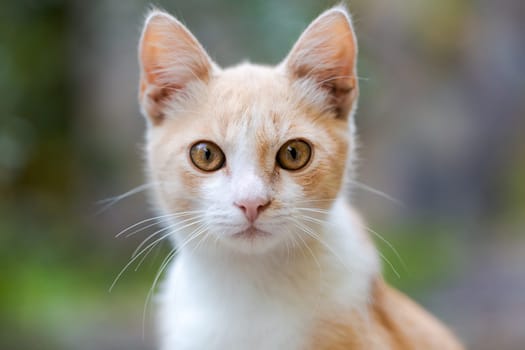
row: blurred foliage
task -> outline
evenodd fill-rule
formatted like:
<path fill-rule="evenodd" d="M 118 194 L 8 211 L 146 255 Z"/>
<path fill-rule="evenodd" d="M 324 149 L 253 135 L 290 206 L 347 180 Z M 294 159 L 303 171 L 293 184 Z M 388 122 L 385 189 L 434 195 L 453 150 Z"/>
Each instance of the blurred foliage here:
<path fill-rule="evenodd" d="M 456 266 L 461 266 L 462 260 L 461 252 L 462 248 L 462 242 L 458 237 L 454 238 L 450 233 L 458 230 L 450 226 L 433 223 L 420 223 L 410 222 L 395 228 L 389 227 L 381 238 L 375 237 L 376 244 L 381 251 L 383 262 L 383 270 L 386 280 L 392 284 L 412 294 L 416 292 L 428 292 L 438 285 L 446 283 L 451 279 L 457 278 L 459 274 Z M 436 254 L 429 254 L 430 250 Z"/>
<path fill-rule="evenodd" d="M 2 150 L 2 164 L 1 182 L 3 191 L 9 189 L 8 184 L 14 184 L 13 188 L 41 189 L 55 191 L 66 192 L 68 187 L 68 167 L 71 163 L 72 157 L 71 150 L 68 146 L 67 133 L 71 120 L 68 116 L 71 102 L 71 87 L 68 76 L 67 29 L 66 25 L 67 21 L 65 3 L 56 1 L 22 1 L 20 2 L 1 2 L 0 7 L 0 92 L 3 97 L 0 101 L 0 107 L 3 113 L 1 138 Z M 60 177 L 55 174 L 65 174 Z"/>

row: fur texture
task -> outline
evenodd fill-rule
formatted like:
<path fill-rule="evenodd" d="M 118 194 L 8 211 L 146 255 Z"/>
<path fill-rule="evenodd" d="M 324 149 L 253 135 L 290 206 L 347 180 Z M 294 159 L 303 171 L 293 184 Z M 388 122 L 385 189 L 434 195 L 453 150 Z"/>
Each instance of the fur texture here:
<path fill-rule="evenodd" d="M 178 248 L 176 259 L 169 268 L 161 296 L 160 315 L 160 337 L 162 350 L 196 349 L 461 349 L 447 330 L 417 306 L 381 281 L 378 254 L 365 233 L 360 219 L 345 202 L 345 183 L 351 173 L 355 148 L 353 120 L 358 94 L 356 72 L 357 44 L 349 15 L 342 6 L 325 11 L 307 28 L 284 61 L 275 68 L 246 63 L 226 69 L 218 68 L 186 27 L 168 14 L 155 10 L 147 18 L 139 49 L 141 68 L 140 103 L 148 122 L 146 149 L 148 174 L 156 186 L 153 194 L 159 211 L 166 219 L 167 234 Z M 311 148 L 311 159 L 301 169 L 290 171 L 279 166 L 276 156 L 283 145 L 290 140 L 304 140 Z M 201 141 L 211 142 L 221 149 L 226 161 L 220 169 L 208 172 L 198 169 L 190 158 L 190 147 Z"/>

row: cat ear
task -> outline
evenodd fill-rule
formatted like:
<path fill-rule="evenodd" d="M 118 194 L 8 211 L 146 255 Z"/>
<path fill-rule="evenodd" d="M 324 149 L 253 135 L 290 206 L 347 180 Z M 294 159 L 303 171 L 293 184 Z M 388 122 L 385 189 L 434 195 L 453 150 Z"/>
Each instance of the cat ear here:
<path fill-rule="evenodd" d="M 358 87 L 356 73 L 357 49 L 357 43 L 349 14 L 343 6 L 339 6 L 326 11 L 310 24 L 300 37 L 284 62 L 287 73 L 294 79 L 307 79 L 311 80 L 327 93 L 327 104 L 336 114 L 338 118 L 347 119 L 358 94 Z"/>
<path fill-rule="evenodd" d="M 207 82 L 211 76 L 214 64 L 200 44 L 184 25 L 167 13 L 157 10 L 153 10 L 146 19 L 139 46 L 139 58 L 141 70 L 139 99 L 143 113 L 155 125 L 160 124 L 164 118 L 164 109 L 167 102 L 174 98 L 176 94 L 184 90 L 190 83 L 198 81 Z"/>

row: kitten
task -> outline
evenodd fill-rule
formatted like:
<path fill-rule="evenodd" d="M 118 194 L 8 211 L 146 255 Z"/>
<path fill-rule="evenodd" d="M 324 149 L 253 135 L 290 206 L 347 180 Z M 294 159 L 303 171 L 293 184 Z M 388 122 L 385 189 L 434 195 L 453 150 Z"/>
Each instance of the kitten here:
<path fill-rule="evenodd" d="M 154 9 L 147 17 L 139 48 L 141 70 L 140 105 L 148 121 L 146 141 L 147 168 L 152 181 L 159 184 L 154 191 L 155 202 L 170 226 L 170 235 L 179 252 L 168 273 L 161 296 L 160 319 L 161 349 L 456 349 L 462 348 L 450 332 L 435 319 L 406 297 L 389 287 L 381 278 L 378 255 L 359 218 L 345 200 L 345 180 L 350 176 L 355 149 L 353 114 L 357 106 L 358 82 L 356 75 L 357 43 L 349 15 L 344 7 L 339 6 L 324 12 L 307 28 L 284 61 L 275 68 L 245 63 L 224 70 L 213 62 L 192 34 L 178 21 L 166 13 Z"/>

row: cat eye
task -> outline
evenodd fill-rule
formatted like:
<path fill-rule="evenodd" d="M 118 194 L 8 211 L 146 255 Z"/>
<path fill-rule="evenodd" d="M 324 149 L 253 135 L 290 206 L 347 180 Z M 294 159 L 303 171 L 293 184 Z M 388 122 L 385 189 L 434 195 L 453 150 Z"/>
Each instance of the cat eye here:
<path fill-rule="evenodd" d="M 219 169 L 224 165 L 225 161 L 225 156 L 221 149 L 215 144 L 209 141 L 200 141 L 193 145 L 190 150 L 190 157 L 194 165 L 199 169 L 208 172 L 215 171 Z"/>
<path fill-rule="evenodd" d="M 277 154 L 276 160 L 280 167 L 286 170 L 298 170 L 304 167 L 309 161 L 311 157 L 311 146 L 306 142 L 302 140 L 296 139 L 287 142 L 280 148 Z"/>

